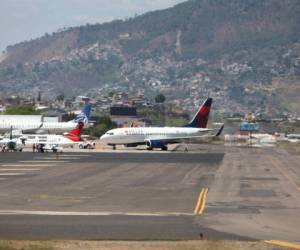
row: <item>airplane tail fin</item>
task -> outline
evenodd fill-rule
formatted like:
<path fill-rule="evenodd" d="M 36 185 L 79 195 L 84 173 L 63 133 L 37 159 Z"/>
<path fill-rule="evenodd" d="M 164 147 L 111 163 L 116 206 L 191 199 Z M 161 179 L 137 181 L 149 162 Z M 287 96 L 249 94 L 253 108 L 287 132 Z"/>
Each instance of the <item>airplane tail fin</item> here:
<path fill-rule="evenodd" d="M 81 137 L 81 134 L 84 124 L 83 122 L 79 122 L 75 129 L 72 130 L 67 134 L 63 136 L 75 142 L 80 141 Z"/>
<path fill-rule="evenodd" d="M 198 111 L 190 122 L 190 123 L 185 126 L 186 127 L 202 128 L 206 128 L 210 112 L 211 107 L 213 100 L 212 98 L 207 98 L 205 102 L 201 105 Z"/>
<path fill-rule="evenodd" d="M 11 125 L 10 132 L 10 140 L 14 139 L 13 138 L 13 127 Z"/>
<path fill-rule="evenodd" d="M 80 123 L 78 122 L 88 123 L 90 120 L 91 113 L 92 107 L 93 106 L 89 103 L 86 103 L 82 110 L 80 114 L 76 116 L 74 120 L 68 121 L 70 122 Z"/>

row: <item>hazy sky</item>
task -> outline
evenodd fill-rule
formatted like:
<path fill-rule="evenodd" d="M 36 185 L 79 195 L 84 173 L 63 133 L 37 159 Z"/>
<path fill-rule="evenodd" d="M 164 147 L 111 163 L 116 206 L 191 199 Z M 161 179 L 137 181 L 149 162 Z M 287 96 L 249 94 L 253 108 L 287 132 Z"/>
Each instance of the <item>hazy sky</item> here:
<path fill-rule="evenodd" d="M 41 36 L 46 32 L 50 33 L 64 27 L 76 26 L 88 23 L 100 23 L 117 19 L 122 19 L 150 11 L 170 7 L 186 0 L 0 0 L 0 52 L 6 48 L 6 46 Z"/>

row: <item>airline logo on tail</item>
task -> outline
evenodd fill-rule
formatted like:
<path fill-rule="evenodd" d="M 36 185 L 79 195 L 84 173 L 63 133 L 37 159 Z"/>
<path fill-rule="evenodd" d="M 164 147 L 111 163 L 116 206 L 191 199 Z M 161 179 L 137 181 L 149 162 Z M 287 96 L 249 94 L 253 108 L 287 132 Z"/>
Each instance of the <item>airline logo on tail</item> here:
<path fill-rule="evenodd" d="M 205 102 L 201 105 L 198 111 L 191 121 L 189 121 L 191 122 L 184 127 L 204 128 L 207 128 L 207 124 L 210 112 L 211 107 L 213 100 L 212 98 L 207 98 Z"/>
<path fill-rule="evenodd" d="M 88 123 L 90 119 L 90 117 L 92 106 L 90 103 L 87 103 L 84 107 L 80 114 L 76 116 L 75 120 L 74 121 L 74 122 L 79 123 L 79 122 Z"/>
<path fill-rule="evenodd" d="M 69 139 L 74 142 L 77 142 L 81 140 L 81 133 L 84 126 L 84 123 L 83 122 L 79 122 L 75 129 L 71 130 L 68 134 L 64 135 L 64 137 Z"/>

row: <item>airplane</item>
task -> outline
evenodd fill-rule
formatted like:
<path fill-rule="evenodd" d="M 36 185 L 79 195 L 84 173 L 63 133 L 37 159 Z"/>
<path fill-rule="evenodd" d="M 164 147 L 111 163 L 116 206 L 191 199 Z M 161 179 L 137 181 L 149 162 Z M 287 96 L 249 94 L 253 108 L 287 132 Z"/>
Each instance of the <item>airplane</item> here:
<path fill-rule="evenodd" d="M 190 122 L 186 125 L 182 127 L 139 127 L 119 128 L 110 130 L 100 137 L 100 141 L 104 144 L 111 146 L 116 150 L 116 145 L 124 145 L 127 147 L 135 147 L 139 145 L 147 145 L 147 149 L 151 150 L 155 148 L 160 148 L 164 151 L 168 150 L 167 144 L 178 143 L 188 140 L 193 139 L 200 138 L 208 135 L 213 130 L 207 128 L 207 124 L 210 111 L 213 100 L 209 97 L 200 107 L 198 111 Z M 218 132 L 214 135 L 216 136 L 220 135 L 225 125 L 222 125 Z"/>
<path fill-rule="evenodd" d="M 41 135 L 37 134 L 24 134 L 23 137 L 26 142 L 26 145 L 31 145 L 35 144 L 38 145 L 42 152 L 45 151 L 54 151 L 52 152 L 62 151 L 63 147 L 66 147 L 71 146 L 77 144 L 81 141 L 81 133 L 84 126 L 84 123 L 80 121 L 75 128 L 68 133 L 64 135 L 59 135 L 45 134 Z"/>
<path fill-rule="evenodd" d="M 86 125 L 89 124 L 90 117 L 91 111 L 91 104 L 87 103 L 84 107 L 79 115 L 77 115 L 75 119 L 67 122 L 48 122 L 38 121 L 40 122 L 34 121 L 22 120 L 17 122 L 9 120 L 0 120 L 0 133 L 5 133 L 9 131 L 12 126 L 13 130 L 13 134 L 20 136 L 23 134 L 42 133 L 63 133 L 73 129 L 77 126 L 78 122 L 82 122 Z M 24 116 L 21 117 L 24 118 Z"/>
<path fill-rule="evenodd" d="M 80 114 L 76 116 L 73 120 L 66 122 L 43 122 L 42 126 L 37 130 L 37 133 L 41 133 L 58 134 L 66 132 L 75 128 L 79 122 L 83 122 L 84 126 L 89 126 L 91 111 L 92 107 L 91 104 L 87 103 L 82 110 Z"/>
<path fill-rule="evenodd" d="M 261 133 L 257 134 L 252 134 L 251 137 L 250 135 L 248 140 L 250 143 L 254 143 L 262 145 L 272 145 L 276 144 L 276 137 L 273 135 L 272 135 L 265 133 Z"/>
<path fill-rule="evenodd" d="M 21 137 L 15 138 L 13 138 L 12 129 L 11 127 L 10 137 L 8 138 L 1 138 L 0 141 L 1 150 L 2 152 L 9 151 L 17 151 L 22 152 L 23 149 L 25 145 L 25 138 Z"/>

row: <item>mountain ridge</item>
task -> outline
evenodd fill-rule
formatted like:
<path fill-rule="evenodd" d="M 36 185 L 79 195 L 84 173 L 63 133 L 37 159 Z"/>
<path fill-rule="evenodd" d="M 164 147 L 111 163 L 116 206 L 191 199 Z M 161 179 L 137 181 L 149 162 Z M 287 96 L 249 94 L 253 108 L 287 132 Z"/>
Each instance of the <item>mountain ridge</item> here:
<path fill-rule="evenodd" d="M 209 94 L 215 95 L 221 105 L 228 105 L 223 112 L 246 111 L 250 107 L 257 112 L 300 112 L 297 98 L 290 106 L 285 101 L 275 107 L 276 99 L 285 100 L 290 94 L 283 95 L 276 87 L 275 81 L 286 81 L 291 88 L 298 90 L 300 71 L 300 26 L 300 2 L 296 0 L 228 0 L 190 0 L 165 10 L 154 11 L 126 20 L 118 20 L 108 23 L 75 27 L 30 41 L 7 47 L 6 57 L 0 64 L 0 85 L 6 93 L 10 93 L 17 87 L 31 88 L 36 92 L 40 90 L 49 92 L 49 96 L 65 92 L 67 87 L 71 89 L 69 94 L 77 94 L 83 91 L 94 93 L 98 90 L 102 93 L 116 88 L 131 93 L 138 89 L 142 93 L 150 96 L 162 91 L 171 100 L 175 98 L 184 107 L 195 106 L 200 99 Z M 180 89 L 181 96 L 174 89 Z M 51 86 L 50 91 L 46 86 Z"/>

